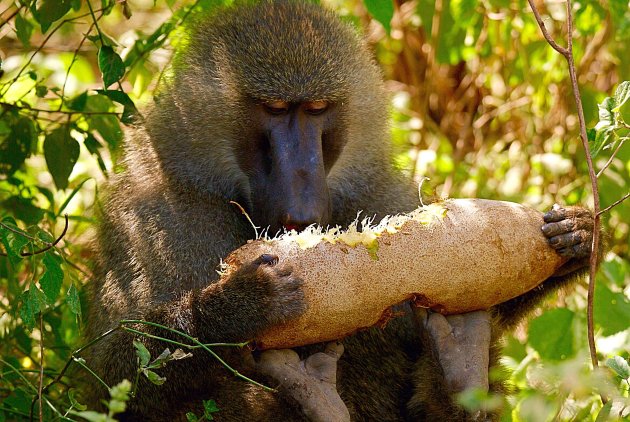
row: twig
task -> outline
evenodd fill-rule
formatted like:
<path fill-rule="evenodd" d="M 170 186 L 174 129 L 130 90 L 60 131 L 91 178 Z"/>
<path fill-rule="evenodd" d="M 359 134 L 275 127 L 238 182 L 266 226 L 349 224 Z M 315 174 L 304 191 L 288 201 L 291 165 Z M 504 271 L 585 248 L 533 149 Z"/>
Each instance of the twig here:
<path fill-rule="evenodd" d="M 14 229 L 10 226 L 4 223 L 0 222 L 0 226 L 15 233 L 19 235 L 27 238 L 32 241 L 36 241 L 45 243 L 47 246 L 43 248 L 33 252 L 21 252 L 19 256 L 26 257 L 41 254 L 55 247 L 64 237 L 67 232 L 69 225 L 68 215 L 64 213 L 65 220 L 65 224 L 64 229 L 59 237 L 55 241 L 51 243 L 45 242 L 40 239 L 35 238 L 21 231 Z M 0 252 L 0 256 L 7 256 L 8 253 Z"/>
<path fill-rule="evenodd" d="M 60 100 L 61 100 L 58 107 L 57 111 L 61 111 L 64 105 L 65 101 L 65 95 L 66 87 L 70 74 L 72 68 L 76 62 L 79 52 L 94 26 L 94 22 L 88 29 L 85 34 L 82 38 L 79 44 L 74 51 L 74 53 L 71 61 L 66 72 L 64 80 L 61 91 Z"/>
<path fill-rule="evenodd" d="M 127 324 L 141 324 L 158 328 L 171 332 L 185 338 L 212 355 L 216 360 L 236 377 L 260 387 L 267 391 L 275 392 L 277 390 L 266 386 L 242 374 L 232 367 L 205 344 L 193 337 L 181 331 L 176 330 L 160 324 L 152 322 L 140 320 L 121 320 L 120 323 L 123 327 Z"/>
<path fill-rule="evenodd" d="M 40 366 L 39 381 L 38 390 L 39 412 L 39 418 L 40 422 L 43 422 L 43 408 L 42 404 L 43 392 L 43 387 L 44 365 L 44 343 L 43 336 L 44 338 L 43 320 L 43 316 L 41 312 L 39 312 L 39 318 L 40 340 Z"/>
<path fill-rule="evenodd" d="M 76 114 L 85 115 L 110 115 L 121 116 L 122 113 L 117 112 L 101 111 L 85 111 L 63 110 L 57 110 L 45 109 L 33 107 L 27 104 L 23 105 L 18 105 L 4 102 L 0 102 L 0 106 L 5 108 L 16 109 L 26 111 L 30 111 L 36 113 L 41 113 L 56 114 L 67 115 L 71 116 Z"/>
<path fill-rule="evenodd" d="M 629 192 L 620 199 L 604 209 L 599 211 L 598 214 L 599 215 L 606 213 L 608 211 L 614 207 L 618 205 L 630 197 L 630 192 Z"/>
<path fill-rule="evenodd" d="M 599 178 L 608 167 L 609 167 L 613 160 L 616 155 L 619 151 L 623 145 L 625 141 L 622 139 L 617 146 L 606 163 L 604 165 L 599 171 L 596 176 Z"/>
<path fill-rule="evenodd" d="M 10 81 L 4 85 L 8 87 L 0 93 L 0 97 L 5 95 L 9 88 L 16 82 L 31 63 L 36 55 L 41 51 L 50 39 L 61 27 L 67 23 L 73 22 L 82 18 L 90 15 L 90 13 L 86 13 L 74 17 L 65 19 L 55 26 L 33 53 L 11 81 Z M 105 9 L 99 9 L 100 11 Z"/>
<path fill-rule="evenodd" d="M 548 32 L 533 1 L 527 0 L 530 6 L 545 38 L 552 48 L 564 56 L 568 64 L 570 77 L 578 115 L 581 139 L 586 158 L 593 195 L 594 220 L 592 248 L 589 264 L 590 265 L 587 306 L 588 338 L 591 361 L 594 368 L 598 367 L 597 352 L 594 337 L 594 325 L 593 316 L 595 277 L 597 271 L 600 237 L 600 208 L 599 191 L 591 154 L 589 148 L 585 122 L 575 67 L 572 48 L 573 23 L 571 1 L 567 0 L 566 4 L 567 16 L 567 48 L 563 48 L 556 43 Z M 607 401 L 602 395 L 602 402 Z"/>
<path fill-rule="evenodd" d="M 0 22 L 0 28 L 1 28 L 12 19 L 17 15 L 24 6 L 21 5 L 16 9 L 5 19 L 4 18 L 2 22 Z M 2 12 L 3 15 L 8 9 L 8 7 L 6 10 Z"/>

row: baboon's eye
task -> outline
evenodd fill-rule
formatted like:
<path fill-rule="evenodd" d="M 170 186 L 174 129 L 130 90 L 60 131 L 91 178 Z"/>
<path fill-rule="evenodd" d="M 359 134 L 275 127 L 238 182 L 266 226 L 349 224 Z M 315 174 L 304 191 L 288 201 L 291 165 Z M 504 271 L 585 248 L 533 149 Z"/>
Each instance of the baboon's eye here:
<path fill-rule="evenodd" d="M 308 113 L 314 115 L 320 114 L 324 112 L 328 108 L 329 104 L 328 102 L 321 100 L 317 100 L 319 101 L 311 101 L 304 104 L 304 110 Z"/>
<path fill-rule="evenodd" d="M 279 100 L 275 100 L 271 101 L 263 102 L 263 106 L 268 113 L 275 115 L 279 115 L 285 113 L 289 110 L 289 103 L 285 101 Z"/>

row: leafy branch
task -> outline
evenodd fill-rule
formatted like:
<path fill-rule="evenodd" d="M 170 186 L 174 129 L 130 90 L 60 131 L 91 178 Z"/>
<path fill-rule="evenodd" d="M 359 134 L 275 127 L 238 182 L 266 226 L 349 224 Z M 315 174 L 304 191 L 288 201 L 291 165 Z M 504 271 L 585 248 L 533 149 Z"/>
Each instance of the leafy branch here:
<path fill-rule="evenodd" d="M 594 222 L 592 248 L 590 259 L 590 266 L 587 305 L 587 325 L 589 349 L 593 367 L 598 367 L 598 362 L 594 334 L 593 308 L 594 300 L 595 279 L 598 263 L 600 244 L 601 218 L 599 192 L 597 177 L 594 168 L 592 156 L 590 151 L 583 109 L 576 73 L 573 51 L 573 22 L 571 0 L 566 0 L 567 28 L 567 48 L 561 47 L 548 32 L 537 8 L 532 0 L 527 0 L 544 37 L 551 47 L 562 55 L 567 61 L 577 110 L 582 144 L 586 158 L 593 197 Z"/>

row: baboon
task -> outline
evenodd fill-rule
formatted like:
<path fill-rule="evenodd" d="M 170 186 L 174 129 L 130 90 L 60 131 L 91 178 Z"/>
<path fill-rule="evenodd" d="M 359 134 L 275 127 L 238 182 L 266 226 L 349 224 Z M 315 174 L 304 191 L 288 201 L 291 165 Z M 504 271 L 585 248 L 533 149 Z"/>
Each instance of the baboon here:
<path fill-rule="evenodd" d="M 321 6 L 299 1 L 265 1 L 220 8 L 191 24 L 188 42 L 174 57 L 169 79 L 125 144 L 124 171 L 113 178 L 104 202 L 98 236 L 98 258 L 93 281 L 87 334 L 90 339 L 116 326 L 121 319 L 144 319 L 178 329 L 206 343 L 247 341 L 264 329 L 299 315 L 305 308 L 300 279 L 293 276 L 290 262 L 276 262 L 275 257 L 264 255 L 218 284 L 217 268 L 222 258 L 254 236 L 254 229 L 232 201 L 242 205 L 257 227 L 268 227 L 271 234 L 283 228 L 299 229 L 311 224 L 347 226 L 360 211 L 377 217 L 412 210 L 418 205 L 417 187 L 394 167 L 388 131 L 387 97 L 378 67 L 356 32 Z M 361 331 L 343 340 L 344 353 L 332 347 L 338 363 L 335 386 L 352 420 L 464 420 L 471 417 L 455 405 L 449 394 L 454 390 L 426 328 L 417 319 L 408 303 L 397 308 L 400 315 L 385 327 Z M 290 396 L 268 392 L 233 376 L 206 352 L 195 350 L 191 358 L 170 362 L 159 372 L 168 380 L 159 387 L 140 377 L 138 395 L 130 401 L 124 420 L 185 420 L 185 411 L 199 411 L 203 399 L 214 399 L 221 410 L 213 415 L 220 421 L 317 419 Z M 565 285 L 583 268 L 590 249 L 592 218 L 587 210 L 558 207 L 547 214 L 543 231 L 560 254 L 572 258 L 564 269 L 534 291 L 491 309 L 493 339 L 516 324 L 546 293 Z M 86 363 L 111 386 L 125 378 L 134 380 L 137 366 L 132 335 L 118 330 L 92 347 Z M 240 372 L 273 386 L 278 383 L 253 371 L 243 351 L 232 348 L 216 349 L 218 354 Z M 169 344 L 138 336 L 156 357 Z M 324 350 L 325 344 L 297 349 L 301 359 Z M 139 326 L 145 332 L 167 337 L 171 334 L 151 327 Z M 102 390 L 92 400 L 92 404 L 108 395 Z"/>

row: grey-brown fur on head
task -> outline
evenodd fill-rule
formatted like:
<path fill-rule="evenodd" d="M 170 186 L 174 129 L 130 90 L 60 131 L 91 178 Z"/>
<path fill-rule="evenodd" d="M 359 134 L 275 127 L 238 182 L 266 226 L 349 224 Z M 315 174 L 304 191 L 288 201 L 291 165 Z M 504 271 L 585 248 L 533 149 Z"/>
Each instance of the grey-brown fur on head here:
<path fill-rule="evenodd" d="M 387 120 L 383 115 L 387 99 L 378 69 L 365 45 L 354 30 L 334 17 L 331 12 L 309 3 L 278 1 L 242 7 L 228 7 L 212 12 L 209 16 L 196 19 L 185 48 L 175 56 L 170 80 L 162 87 L 158 102 L 148 114 L 148 125 L 155 149 L 167 171 L 177 178 L 224 192 L 229 197 L 248 191 L 248 182 L 234 164 L 234 143 L 252 124 L 244 103 L 269 99 L 302 100 L 327 100 L 340 103 L 342 109 L 341 116 L 348 136 L 347 153 L 340 156 L 340 162 L 349 167 L 357 150 L 377 160 L 388 159 Z M 222 174 L 232 174 L 231 180 L 238 180 L 237 185 L 225 186 Z M 242 31 L 243 19 L 252 31 Z M 343 112 L 360 108 L 361 114 Z M 212 148 L 211 158 L 204 153 Z M 300 20 L 292 19 L 297 13 L 301 16 Z M 334 171 L 330 180 L 335 180 Z"/>

